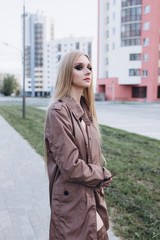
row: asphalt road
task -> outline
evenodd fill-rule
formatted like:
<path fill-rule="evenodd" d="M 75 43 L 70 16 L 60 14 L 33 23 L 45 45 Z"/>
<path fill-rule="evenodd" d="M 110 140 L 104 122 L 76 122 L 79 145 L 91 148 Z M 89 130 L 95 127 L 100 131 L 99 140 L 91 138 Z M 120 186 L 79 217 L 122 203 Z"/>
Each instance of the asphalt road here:
<path fill-rule="evenodd" d="M 160 102 L 153 103 L 139 102 L 110 102 L 107 101 L 103 102 L 95 102 L 98 120 L 100 124 L 103 124 L 112 127 L 125 130 L 131 132 L 146 136 L 160 140 Z M 50 99 L 42 98 L 26 98 L 26 105 L 32 105 L 46 110 Z M 14 105 L 18 104 L 22 104 L 22 98 L 8 97 L 0 97 L 0 105 L 6 104 L 8 105 L 12 104 Z"/>

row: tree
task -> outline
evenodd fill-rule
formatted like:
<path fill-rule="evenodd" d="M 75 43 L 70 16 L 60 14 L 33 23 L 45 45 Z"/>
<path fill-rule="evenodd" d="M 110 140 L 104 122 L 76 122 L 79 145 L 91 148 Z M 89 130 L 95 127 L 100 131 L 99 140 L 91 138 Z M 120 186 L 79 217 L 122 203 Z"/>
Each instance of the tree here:
<path fill-rule="evenodd" d="M 6 96 L 10 96 L 17 87 L 18 85 L 17 81 L 14 75 L 6 74 L 3 80 L 3 82 L 2 93 Z"/>

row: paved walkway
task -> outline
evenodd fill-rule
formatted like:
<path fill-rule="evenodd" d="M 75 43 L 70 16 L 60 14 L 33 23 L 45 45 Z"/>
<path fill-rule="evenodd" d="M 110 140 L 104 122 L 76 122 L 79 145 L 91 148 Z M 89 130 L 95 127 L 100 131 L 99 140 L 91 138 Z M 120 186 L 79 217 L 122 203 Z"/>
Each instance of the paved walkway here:
<path fill-rule="evenodd" d="M 48 230 L 50 213 L 48 203 L 49 203 L 48 194 L 48 182 L 43 159 L 34 150 L 9 124 L 0 116 L 0 191 L 0 240 L 48 240 Z"/>
<path fill-rule="evenodd" d="M 48 179 L 43 160 L 28 143 L 25 139 L 23 139 L 0 115 L 0 240 L 48 240 L 49 224 L 50 212 L 48 194 Z M 113 233 L 109 231 L 110 240 L 119 240 Z"/>

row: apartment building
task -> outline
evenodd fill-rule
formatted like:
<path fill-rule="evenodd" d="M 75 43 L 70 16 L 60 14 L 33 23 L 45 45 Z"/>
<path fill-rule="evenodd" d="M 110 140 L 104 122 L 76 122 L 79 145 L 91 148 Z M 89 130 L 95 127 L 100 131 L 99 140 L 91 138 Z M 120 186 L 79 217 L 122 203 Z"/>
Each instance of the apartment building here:
<path fill-rule="evenodd" d="M 97 72 L 97 92 L 101 92 L 105 93 L 106 100 L 129 101 L 146 101 L 150 102 L 155 101 L 160 101 L 160 1 L 158 0 L 98 0 L 98 56 L 97 63 L 98 61 Z"/>
<path fill-rule="evenodd" d="M 54 32 L 54 28 L 53 21 L 50 21 L 49 27 L 46 23 L 46 17 L 41 13 L 36 12 L 38 13 L 32 14 L 26 14 L 25 34 L 25 89 L 26 95 L 34 97 L 35 96 L 45 96 L 50 94 L 50 90 L 46 85 L 44 81 L 44 66 L 45 68 L 44 59 L 44 55 L 46 43 L 46 38 L 47 26 L 50 31 L 50 39 L 53 39 Z"/>

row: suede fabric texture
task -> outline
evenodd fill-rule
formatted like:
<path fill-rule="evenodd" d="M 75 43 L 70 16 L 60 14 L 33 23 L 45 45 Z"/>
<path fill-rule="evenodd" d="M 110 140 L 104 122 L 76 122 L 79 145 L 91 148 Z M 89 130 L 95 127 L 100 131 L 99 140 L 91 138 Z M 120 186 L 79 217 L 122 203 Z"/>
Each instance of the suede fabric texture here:
<path fill-rule="evenodd" d="M 108 235 L 104 226 L 102 226 L 102 227 L 97 233 L 97 239 L 100 240 L 109 240 Z"/>

